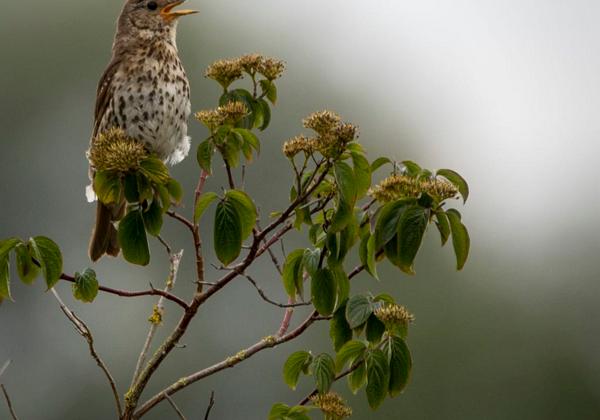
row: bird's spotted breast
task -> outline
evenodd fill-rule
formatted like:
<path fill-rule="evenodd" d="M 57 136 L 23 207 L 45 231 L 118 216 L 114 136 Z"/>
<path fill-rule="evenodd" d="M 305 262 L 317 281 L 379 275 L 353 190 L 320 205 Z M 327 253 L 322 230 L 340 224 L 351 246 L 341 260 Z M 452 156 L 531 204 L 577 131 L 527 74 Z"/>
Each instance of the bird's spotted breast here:
<path fill-rule="evenodd" d="M 178 58 L 176 49 L 169 43 L 159 42 L 144 48 L 141 48 L 126 58 L 114 77 L 112 94 L 108 108 L 102 119 L 100 132 L 112 127 L 120 127 L 130 136 L 146 143 L 149 149 L 170 164 L 178 163 L 188 154 L 190 146 L 187 130 L 187 121 L 191 112 L 189 84 L 184 70 Z"/>

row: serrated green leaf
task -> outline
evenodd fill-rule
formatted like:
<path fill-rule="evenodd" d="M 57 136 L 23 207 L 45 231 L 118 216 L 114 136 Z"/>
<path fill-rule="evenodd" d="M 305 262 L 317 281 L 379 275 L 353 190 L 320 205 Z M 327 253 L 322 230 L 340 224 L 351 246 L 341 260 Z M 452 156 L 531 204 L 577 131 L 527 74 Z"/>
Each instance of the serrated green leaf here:
<path fill-rule="evenodd" d="M 32 256 L 28 247 L 24 244 L 20 243 L 15 247 L 16 259 L 17 272 L 22 282 L 26 284 L 32 284 L 39 274 L 40 268 L 32 261 Z"/>
<path fill-rule="evenodd" d="M 120 201 L 122 192 L 121 180 L 117 174 L 109 171 L 99 171 L 94 174 L 93 187 L 99 201 L 105 204 L 111 204 Z"/>
<path fill-rule="evenodd" d="M 435 213 L 436 225 L 440 234 L 442 247 L 444 246 L 450 236 L 451 232 L 449 222 L 446 213 L 442 210 L 440 210 Z"/>
<path fill-rule="evenodd" d="M 450 209 L 445 213 L 448 217 L 452 233 L 452 240 L 457 262 L 457 270 L 462 270 L 465 264 L 469 254 L 470 244 L 470 238 L 466 227 L 461 221 L 461 215 L 456 209 Z"/>
<path fill-rule="evenodd" d="M 305 371 L 309 367 L 312 362 L 313 358 L 309 352 L 303 351 L 297 351 L 288 357 L 284 365 L 283 370 L 284 381 L 291 389 L 295 390 L 299 379 L 300 374 Z"/>
<path fill-rule="evenodd" d="M 223 156 L 223 159 L 226 161 L 230 168 L 235 168 L 239 165 L 241 149 L 241 144 L 238 142 L 236 137 L 232 135 L 227 137 L 227 139 L 224 144 L 220 146 L 220 150 Z"/>
<path fill-rule="evenodd" d="M 251 131 L 247 129 L 241 128 L 234 128 L 232 131 L 239 135 L 242 139 L 243 142 L 247 144 L 252 148 L 258 153 L 260 153 L 260 141 L 256 135 Z"/>
<path fill-rule="evenodd" d="M 361 153 L 355 152 L 351 152 L 351 156 L 353 161 L 354 171 L 354 177 L 356 184 L 356 189 L 357 197 L 360 198 L 364 197 L 371 185 L 371 167 L 368 161 L 365 156 Z"/>
<path fill-rule="evenodd" d="M 414 162 L 409 160 L 406 160 L 401 162 L 404 166 L 408 175 L 411 176 L 415 177 L 419 175 L 421 173 L 422 169 L 419 165 Z"/>
<path fill-rule="evenodd" d="M 99 289 L 99 285 L 97 280 L 95 271 L 89 268 L 87 268 L 82 274 L 78 273 L 75 274 L 75 282 L 72 286 L 73 295 L 75 299 L 88 303 L 93 302 L 97 295 Z"/>
<path fill-rule="evenodd" d="M 254 107 L 254 111 L 256 115 L 255 125 L 259 130 L 263 131 L 269 126 L 271 119 L 271 110 L 269 104 L 263 99 L 259 99 L 261 100 L 256 101 Z"/>
<path fill-rule="evenodd" d="M 265 79 L 260 81 L 260 83 L 263 93 L 272 104 L 275 105 L 277 101 L 277 89 L 274 83 L 271 81 Z"/>
<path fill-rule="evenodd" d="M 368 318 L 366 328 L 366 337 L 369 342 L 373 344 L 376 344 L 380 342 L 384 332 L 385 332 L 385 325 L 373 314 Z"/>
<path fill-rule="evenodd" d="M 375 236 L 371 235 L 368 240 L 366 246 L 366 269 L 368 273 L 372 275 L 375 279 L 379 279 L 377 272 L 376 263 L 376 253 Z"/>
<path fill-rule="evenodd" d="M 213 192 L 207 192 L 202 194 L 201 194 L 196 203 L 194 215 L 194 223 L 198 223 L 203 214 L 211 203 L 218 198 L 217 194 Z"/>
<path fill-rule="evenodd" d="M 420 247 L 428 222 L 428 210 L 416 205 L 407 208 L 402 214 L 398 223 L 397 250 L 397 258 L 390 258 L 390 261 L 397 265 L 402 271 L 408 274 L 414 274 L 414 260 Z M 391 256 L 386 253 L 388 258 Z"/>
<path fill-rule="evenodd" d="M 150 157 L 143 160 L 140 165 L 139 171 L 143 174 L 151 181 L 155 183 L 165 185 L 170 180 L 169 172 L 165 164 L 159 159 L 154 157 Z"/>
<path fill-rule="evenodd" d="M 374 410 L 378 408 L 385 399 L 388 392 L 390 379 L 390 368 L 388 363 L 388 359 L 381 349 L 374 349 L 368 353 L 366 358 L 367 368 L 367 383 L 366 392 L 369 405 Z"/>
<path fill-rule="evenodd" d="M 350 290 L 350 281 L 345 271 L 341 265 L 336 265 L 334 266 L 330 266 L 329 268 L 335 280 L 337 288 L 337 302 L 343 302 L 347 300 L 349 296 Z"/>
<path fill-rule="evenodd" d="M 389 294 L 385 293 L 382 293 L 377 295 L 373 298 L 374 303 L 375 302 L 384 302 L 390 304 L 395 304 L 395 300 L 394 297 Z"/>
<path fill-rule="evenodd" d="M 354 209 L 353 204 L 347 202 L 342 199 L 341 198 L 338 202 L 337 208 L 329 226 L 328 231 L 330 233 L 335 233 L 339 232 L 348 226 L 352 222 L 354 215 Z"/>
<path fill-rule="evenodd" d="M 463 198 L 463 202 L 467 201 L 469 194 L 469 187 L 466 181 L 461 175 L 454 171 L 449 169 L 439 169 L 436 174 L 442 176 L 452 183 L 459 191 Z"/>
<path fill-rule="evenodd" d="M 275 403 L 270 412 L 268 420 L 310 420 L 306 413 L 311 407 L 297 406 L 290 407 L 282 403 Z"/>
<path fill-rule="evenodd" d="M 122 250 L 124 259 L 133 264 L 144 266 L 148 265 L 150 261 L 150 255 L 146 233 L 143 217 L 141 210 L 129 210 L 128 213 L 119 224 L 118 229 L 118 240 Z"/>
<path fill-rule="evenodd" d="M 145 227 L 148 233 L 153 236 L 159 236 L 163 223 L 163 211 L 160 205 L 157 200 L 153 200 L 147 210 L 142 213 Z"/>
<path fill-rule="evenodd" d="M 214 153 L 214 146 L 210 140 L 206 140 L 199 144 L 197 151 L 197 159 L 198 163 L 202 169 L 206 171 L 207 173 L 212 174 L 212 160 Z"/>
<path fill-rule="evenodd" d="M 358 365 L 348 377 L 348 383 L 351 391 L 356 395 L 359 389 L 363 387 L 367 382 L 367 375 L 366 364 L 361 361 Z"/>
<path fill-rule="evenodd" d="M 329 354 L 324 353 L 315 357 L 312 363 L 312 371 L 316 382 L 317 390 L 321 393 L 327 393 L 329 390 L 335 378 L 335 363 L 333 359 Z"/>
<path fill-rule="evenodd" d="M 338 372 L 341 371 L 346 364 L 351 364 L 363 357 L 368 347 L 361 341 L 355 340 L 351 340 L 344 344 L 341 348 L 337 353 L 336 358 L 336 368 Z"/>
<path fill-rule="evenodd" d="M 391 337 L 388 346 L 389 364 L 390 368 L 389 395 L 392 397 L 399 395 L 406 387 L 410 380 L 412 365 L 412 360 L 409 348 L 408 347 L 403 339 L 398 337 Z"/>
<path fill-rule="evenodd" d="M 123 182 L 124 192 L 125 198 L 127 202 L 132 203 L 138 203 L 140 200 L 140 195 L 138 189 L 137 173 L 128 173 L 124 178 Z"/>
<path fill-rule="evenodd" d="M 47 237 L 39 236 L 30 239 L 29 243 L 33 252 L 33 255 L 40 264 L 48 289 L 52 288 L 60 279 L 62 273 L 63 261 L 61 252 L 56 243 Z"/>
<path fill-rule="evenodd" d="M 282 278 L 287 295 L 293 298 L 298 294 L 302 295 L 301 288 L 303 288 L 303 260 L 305 253 L 305 249 L 298 249 L 288 254 L 288 255 L 284 264 Z"/>
<path fill-rule="evenodd" d="M 174 179 L 172 178 L 167 182 L 166 187 L 170 195 L 176 203 L 180 203 L 183 197 L 183 189 L 180 183 Z"/>
<path fill-rule="evenodd" d="M 0 257 L 2 257 L 6 255 L 22 242 L 22 240 L 18 238 L 10 238 L 0 241 Z"/>
<path fill-rule="evenodd" d="M 304 250 L 303 259 L 303 264 L 304 268 L 310 276 L 314 276 L 319 268 L 319 263 L 321 255 L 321 249 L 317 248 L 313 250 L 309 249 Z"/>
<path fill-rule="evenodd" d="M 231 202 L 233 206 L 238 213 L 241 222 L 242 234 L 242 239 L 246 239 L 251 234 L 256 222 L 258 214 L 253 200 L 245 192 L 238 190 L 231 190 L 226 192 L 225 196 L 225 200 Z"/>
<path fill-rule="evenodd" d="M 224 199 L 217 206 L 215 218 L 214 231 L 214 245 L 216 254 L 219 260 L 225 265 L 227 265 L 236 259 L 240 254 L 242 246 L 242 224 L 239 214 L 231 200 Z"/>
<path fill-rule="evenodd" d="M 357 328 L 366 323 L 369 317 L 373 312 L 374 308 L 372 302 L 364 295 L 356 295 L 350 298 L 346 306 L 346 318 L 351 328 L 353 329 Z"/>
<path fill-rule="evenodd" d="M 144 173 L 138 172 L 137 177 L 137 185 L 139 196 L 139 202 L 147 201 L 152 199 L 154 194 L 152 182 L 148 178 Z M 165 190 L 168 197 L 165 201 L 168 209 L 171 205 L 171 201 L 170 196 L 166 187 L 161 184 L 155 183 L 156 188 L 163 198 L 162 190 Z"/>
<path fill-rule="evenodd" d="M 332 318 L 330 322 L 330 327 L 329 334 L 333 342 L 334 348 L 336 352 L 340 350 L 342 346 L 352 339 L 352 330 L 349 325 L 346 319 L 345 314 L 346 306 L 346 302 L 343 302 L 337 309 L 334 313 Z"/>
<path fill-rule="evenodd" d="M 380 157 L 373 161 L 371 165 L 371 171 L 372 173 L 384 165 L 388 163 L 391 163 L 391 160 L 389 158 L 385 157 Z"/>
<path fill-rule="evenodd" d="M 357 181 L 353 170 L 347 163 L 339 161 L 334 164 L 334 174 L 339 193 L 342 200 L 353 207 L 357 196 Z"/>
<path fill-rule="evenodd" d="M 161 205 L 163 212 L 164 212 L 168 211 L 171 205 L 171 198 L 170 194 L 168 190 L 165 186 L 161 185 L 155 184 L 155 188 L 157 196 L 159 197 L 161 202 L 162 206 Z"/>
<path fill-rule="evenodd" d="M 334 278 L 330 270 L 325 268 L 317 271 L 314 276 L 311 277 L 311 291 L 312 301 L 315 308 L 320 314 L 326 316 L 332 314 L 335 307 L 337 295 L 337 286 Z"/>
<path fill-rule="evenodd" d="M 9 254 L 7 253 L 0 257 L 0 299 L 7 299 L 12 300 L 10 289 L 10 279 L 9 258 Z"/>
<path fill-rule="evenodd" d="M 413 203 L 413 200 L 402 200 L 388 203 L 381 208 L 378 215 L 374 233 L 375 239 L 375 249 L 379 250 L 397 234 L 399 220 L 406 208 Z"/>

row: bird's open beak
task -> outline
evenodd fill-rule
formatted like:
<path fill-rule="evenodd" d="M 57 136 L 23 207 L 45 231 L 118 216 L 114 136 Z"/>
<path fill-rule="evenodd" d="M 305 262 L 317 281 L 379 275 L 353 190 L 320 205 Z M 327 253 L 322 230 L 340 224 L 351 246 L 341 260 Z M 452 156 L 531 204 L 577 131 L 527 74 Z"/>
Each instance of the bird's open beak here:
<path fill-rule="evenodd" d="M 180 5 L 186 1 L 184 0 L 178 0 L 169 4 L 160 10 L 160 14 L 166 21 L 172 20 L 178 18 L 182 16 L 198 13 L 198 11 L 194 10 L 172 10 L 176 7 Z"/>

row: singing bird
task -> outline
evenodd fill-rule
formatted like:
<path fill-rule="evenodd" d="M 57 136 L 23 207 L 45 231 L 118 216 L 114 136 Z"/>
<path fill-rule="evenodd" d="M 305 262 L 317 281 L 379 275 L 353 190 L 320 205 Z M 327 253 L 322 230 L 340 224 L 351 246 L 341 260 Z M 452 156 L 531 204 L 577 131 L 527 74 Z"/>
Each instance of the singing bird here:
<path fill-rule="evenodd" d="M 190 148 L 190 139 L 187 135 L 187 121 L 191 111 L 189 82 L 179 58 L 176 42 L 176 30 L 179 17 L 198 12 L 191 10 L 174 10 L 186 0 L 127 0 L 119 17 L 112 50 L 112 57 L 98 84 L 93 127 L 92 142 L 100 134 L 112 128 L 120 128 L 130 137 L 144 143 L 147 149 L 169 164 L 176 164 L 186 157 Z M 120 250 L 116 230 L 113 223 L 122 217 L 125 203 L 107 206 L 97 201 L 96 221 L 89 247 L 89 257 L 95 262 L 105 254 L 117 256 Z M 96 200 L 92 185 L 85 190 L 89 202 Z M 90 164 L 90 177 L 93 181 L 94 167 Z"/>

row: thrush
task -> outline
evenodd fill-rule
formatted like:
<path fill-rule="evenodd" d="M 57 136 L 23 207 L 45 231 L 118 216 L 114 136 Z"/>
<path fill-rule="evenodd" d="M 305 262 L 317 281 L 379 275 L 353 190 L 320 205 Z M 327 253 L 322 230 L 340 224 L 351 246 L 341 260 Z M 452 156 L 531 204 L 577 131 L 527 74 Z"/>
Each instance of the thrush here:
<path fill-rule="evenodd" d="M 190 150 L 190 139 L 187 135 L 187 123 L 190 113 L 190 91 L 188 79 L 178 56 L 176 33 L 178 18 L 197 12 L 192 10 L 173 10 L 186 0 L 127 0 L 118 19 L 116 33 L 112 49 L 112 57 L 98 84 L 92 138 L 92 144 L 98 135 L 113 128 L 121 128 L 128 137 L 143 143 L 150 152 L 172 165 L 184 159 Z M 114 223 L 122 218 L 125 206 L 124 201 L 109 206 L 97 201 L 96 221 L 89 247 L 89 256 L 95 262 L 106 254 L 117 256 L 120 250 Z M 91 185 L 87 187 L 86 194 L 89 202 L 96 200 L 92 185 L 95 169 L 90 163 Z"/>

